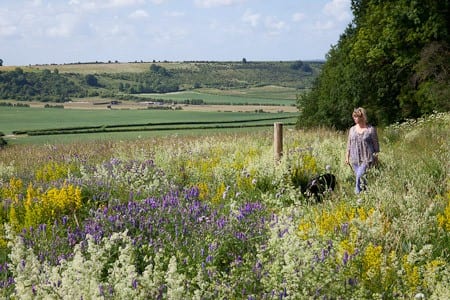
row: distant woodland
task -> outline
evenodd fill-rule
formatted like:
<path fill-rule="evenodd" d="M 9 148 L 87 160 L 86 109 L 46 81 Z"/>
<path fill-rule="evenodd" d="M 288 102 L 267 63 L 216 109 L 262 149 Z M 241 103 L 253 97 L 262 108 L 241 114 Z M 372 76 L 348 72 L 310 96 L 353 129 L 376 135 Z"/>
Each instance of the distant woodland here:
<path fill-rule="evenodd" d="M 85 72 L 63 72 L 65 66 L 43 67 L 22 68 L 18 67 L 10 71 L 0 71 L 0 99 L 12 99 L 22 101 L 64 102 L 73 98 L 96 97 L 104 97 L 126 99 L 133 99 L 133 95 L 143 93 L 163 93 L 200 88 L 232 89 L 273 85 L 295 88 L 301 90 L 310 88 L 314 80 L 320 72 L 323 62 L 305 62 L 301 61 L 283 62 L 249 62 L 245 59 L 239 62 L 227 62 L 141 63 L 145 68 L 140 71 L 121 71 L 121 67 L 125 69 L 126 64 L 108 63 L 98 63 L 98 70 L 102 70 L 102 65 L 116 64 L 116 68 L 113 73 L 106 68 L 102 71 L 85 74 Z M 83 63 L 79 67 L 83 69 Z"/>

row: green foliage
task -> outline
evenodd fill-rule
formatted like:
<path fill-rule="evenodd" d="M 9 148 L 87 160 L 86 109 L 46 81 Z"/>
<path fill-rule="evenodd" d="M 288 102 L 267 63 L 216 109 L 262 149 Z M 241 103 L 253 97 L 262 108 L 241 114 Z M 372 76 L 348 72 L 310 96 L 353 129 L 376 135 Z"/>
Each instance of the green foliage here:
<path fill-rule="evenodd" d="M 309 64 L 302 61 L 296 61 L 291 65 L 291 69 L 296 70 L 301 70 L 305 72 L 312 72 L 313 70 Z"/>
<path fill-rule="evenodd" d="M 40 101 L 63 102 L 69 100 L 70 97 L 74 97 L 83 96 L 85 93 L 85 89 L 75 82 L 78 76 L 66 75 L 62 75 L 57 72 L 53 72 L 46 70 L 35 72 L 24 72 L 22 68 L 17 68 L 13 71 L 7 72 L 0 72 L 0 99 L 12 99 L 26 101 L 36 100 Z"/>
<path fill-rule="evenodd" d="M 77 65 L 63 66 L 52 71 L 46 67 L 17 68 L 12 71 L 0 71 L 0 99 L 11 99 L 23 101 L 42 101 L 61 102 L 76 98 L 100 96 L 101 97 L 111 97 L 135 100 L 133 95 L 143 93 L 166 93 L 189 89 L 206 88 L 213 88 L 222 90 L 266 86 L 278 86 L 296 89 L 309 89 L 313 80 L 319 74 L 322 64 L 321 62 L 302 62 L 301 66 L 292 66 L 292 62 L 194 62 L 172 63 L 163 63 L 141 64 L 148 67 L 134 70 L 126 64 L 115 64 L 112 70 L 110 64 L 95 64 L 96 68 L 88 68 L 76 69 Z"/>
<path fill-rule="evenodd" d="M 167 69 L 159 65 L 155 64 L 151 64 L 150 69 L 151 72 L 159 74 L 163 76 L 170 76 L 170 74 Z"/>
<path fill-rule="evenodd" d="M 333 126 L 340 129 L 346 128 L 351 122 L 350 114 L 354 107 L 363 106 L 368 110 L 372 123 L 385 125 L 408 118 L 414 118 L 433 111 L 448 111 L 449 80 L 448 69 L 450 55 L 448 48 L 450 34 L 448 30 L 448 20 L 449 6 L 448 1 L 428 1 L 422 2 L 409 0 L 397 1 L 378 1 L 374 0 L 360 1 L 354 0 L 352 4 L 354 20 L 342 35 L 337 45 L 329 51 L 326 63 L 310 94 L 298 98 L 298 106 L 303 112 L 298 122 L 298 126 Z"/>
<path fill-rule="evenodd" d="M 93 74 L 89 74 L 85 76 L 86 83 L 90 86 L 94 86 L 92 87 L 98 86 L 98 81 L 96 77 L 97 76 L 91 75 Z"/>

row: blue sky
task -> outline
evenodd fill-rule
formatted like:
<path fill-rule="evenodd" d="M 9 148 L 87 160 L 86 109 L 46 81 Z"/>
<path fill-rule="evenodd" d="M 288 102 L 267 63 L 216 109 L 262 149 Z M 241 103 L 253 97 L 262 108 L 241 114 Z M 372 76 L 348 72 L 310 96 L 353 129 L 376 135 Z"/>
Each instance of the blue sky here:
<path fill-rule="evenodd" d="M 26 0 L 2 0 L 0 6 L 0 57 L 6 66 L 16 65 L 64 63 L 117 60 L 121 62 L 136 61 L 184 61 L 188 60 L 237 61 L 244 58 L 248 61 L 310 60 L 317 59 L 324 59 L 331 46 L 336 44 L 340 36 L 352 19 L 349 0 Z"/>

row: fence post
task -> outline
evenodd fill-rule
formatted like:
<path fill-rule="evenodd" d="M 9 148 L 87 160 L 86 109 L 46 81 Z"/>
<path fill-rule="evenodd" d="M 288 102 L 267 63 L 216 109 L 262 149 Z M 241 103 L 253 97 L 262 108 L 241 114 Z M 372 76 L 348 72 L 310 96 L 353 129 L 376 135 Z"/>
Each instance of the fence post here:
<path fill-rule="evenodd" d="M 281 158 L 283 150 L 283 124 L 278 122 L 274 123 L 274 157 L 276 162 L 280 162 L 279 161 Z"/>

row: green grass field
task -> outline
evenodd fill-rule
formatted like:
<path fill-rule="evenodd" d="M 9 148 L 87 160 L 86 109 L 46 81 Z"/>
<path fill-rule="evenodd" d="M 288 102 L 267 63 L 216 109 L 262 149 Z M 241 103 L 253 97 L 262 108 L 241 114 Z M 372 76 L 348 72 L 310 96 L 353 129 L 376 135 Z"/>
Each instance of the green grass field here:
<path fill-rule="evenodd" d="M 140 97 L 154 99 L 172 100 L 177 101 L 200 99 L 204 101 L 205 104 L 222 104 L 226 103 L 232 105 L 283 105 L 287 106 L 296 104 L 296 100 L 297 89 L 289 88 L 271 87 L 273 88 L 258 88 L 224 91 L 216 89 L 201 89 L 197 91 L 188 91 L 163 94 L 141 94 Z"/>
<path fill-rule="evenodd" d="M 209 94 L 220 95 L 241 96 L 246 97 L 267 99 L 280 100 L 291 100 L 296 101 L 297 95 L 305 92 L 305 90 L 301 90 L 293 88 L 271 85 L 270 86 L 252 87 L 247 88 L 243 89 L 211 89 L 205 88 L 197 89 L 198 92 L 203 92 Z"/>
<path fill-rule="evenodd" d="M 0 131 L 7 135 L 7 139 L 10 144 L 27 143 L 43 143 L 74 142 L 86 140 L 105 139 L 130 139 L 149 136 L 184 134 L 196 134 L 235 130 L 240 131 L 249 126 L 246 130 L 254 130 L 260 126 L 269 126 L 275 122 L 284 122 L 292 124 L 296 119 L 296 113 L 253 113 L 231 112 L 208 112 L 153 110 L 89 110 L 32 108 L 0 107 Z M 9 137 L 14 131 L 26 131 L 62 129 L 67 130 L 76 127 L 86 127 L 89 126 L 99 126 L 110 127 L 115 126 L 115 128 L 107 128 L 104 132 L 71 134 L 57 134 L 37 136 L 22 135 L 14 137 Z M 203 124 L 206 122 L 215 122 L 210 124 Z M 287 119 L 276 119 L 285 117 Z"/>

